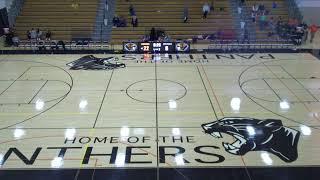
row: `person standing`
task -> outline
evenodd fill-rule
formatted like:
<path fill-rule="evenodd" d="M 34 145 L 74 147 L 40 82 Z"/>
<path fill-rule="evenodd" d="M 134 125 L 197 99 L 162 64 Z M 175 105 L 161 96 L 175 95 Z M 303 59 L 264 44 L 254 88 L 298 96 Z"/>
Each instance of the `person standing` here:
<path fill-rule="evenodd" d="M 243 31 L 245 28 L 246 24 L 244 20 L 241 20 L 240 25 L 241 30 Z"/>
<path fill-rule="evenodd" d="M 277 8 L 277 4 L 274 0 L 272 4 L 272 9 L 276 9 Z"/>
<path fill-rule="evenodd" d="M 48 41 L 52 40 L 51 39 L 52 34 L 50 30 L 47 30 L 46 34 L 45 37 L 46 35 L 46 40 Z"/>
<path fill-rule="evenodd" d="M 184 23 L 186 23 L 188 19 L 188 9 L 189 8 L 185 7 L 183 13 L 183 17 Z"/>
<path fill-rule="evenodd" d="M 237 10 L 238 11 L 238 15 L 241 16 L 242 12 L 242 8 L 239 4 Z"/>
<path fill-rule="evenodd" d="M 203 19 L 206 19 L 208 14 L 210 11 L 210 5 L 209 7 L 208 3 L 205 3 L 203 6 L 202 11 L 203 9 Z"/>
<path fill-rule="evenodd" d="M 214 11 L 214 1 L 212 0 L 211 3 L 210 10 L 213 11 Z"/>
<path fill-rule="evenodd" d="M 27 34 L 27 38 L 29 42 L 31 39 L 31 32 L 28 30 L 26 34 Z"/>
<path fill-rule="evenodd" d="M 41 40 L 42 35 L 42 31 L 40 31 L 39 27 L 36 32 L 37 34 L 37 41 Z"/>
<path fill-rule="evenodd" d="M 263 14 L 260 16 L 259 23 L 259 28 L 261 31 L 265 29 L 264 28 L 266 23 L 266 16 L 267 15 Z"/>
<path fill-rule="evenodd" d="M 134 8 L 133 5 L 130 5 L 129 8 L 129 15 L 132 16 L 136 16 L 136 13 Z"/>
<path fill-rule="evenodd" d="M 252 12 L 251 14 L 251 18 L 253 23 L 256 23 L 256 13 Z"/>
<path fill-rule="evenodd" d="M 36 40 L 37 38 L 37 32 L 33 27 L 32 30 L 31 29 L 30 34 L 31 40 Z"/>
<path fill-rule="evenodd" d="M 138 18 L 136 16 L 132 16 L 132 18 L 131 23 L 133 27 L 138 27 Z"/>
<path fill-rule="evenodd" d="M 310 32 L 311 34 L 310 43 L 313 43 L 314 38 L 316 33 L 318 29 L 316 24 L 312 23 L 309 27 Z"/>
<path fill-rule="evenodd" d="M 308 39 L 309 32 L 308 31 L 308 25 L 305 23 L 302 24 L 304 34 L 303 37 L 303 42 L 305 45 Z"/>

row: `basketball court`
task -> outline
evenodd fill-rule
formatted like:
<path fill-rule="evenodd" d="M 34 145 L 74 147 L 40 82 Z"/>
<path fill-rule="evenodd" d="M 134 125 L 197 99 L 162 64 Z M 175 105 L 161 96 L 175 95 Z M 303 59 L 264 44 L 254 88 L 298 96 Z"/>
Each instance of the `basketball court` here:
<path fill-rule="evenodd" d="M 100 54 L 95 57 L 108 57 L 117 56 L 127 67 L 110 70 L 70 70 L 66 64 L 80 58 L 85 55 L 0 55 L 0 170 L 0 177 L 5 180 L 8 173 L 14 178 L 23 177 L 23 170 L 28 170 L 27 177 L 44 177 L 48 180 L 64 177 L 71 180 L 92 179 L 195 179 L 245 179 L 252 180 L 278 178 L 284 176 L 289 179 L 315 179 L 315 173 L 320 162 L 319 146 L 320 130 L 320 60 L 308 53 L 285 53 L 263 54 L 133 54 Z"/>

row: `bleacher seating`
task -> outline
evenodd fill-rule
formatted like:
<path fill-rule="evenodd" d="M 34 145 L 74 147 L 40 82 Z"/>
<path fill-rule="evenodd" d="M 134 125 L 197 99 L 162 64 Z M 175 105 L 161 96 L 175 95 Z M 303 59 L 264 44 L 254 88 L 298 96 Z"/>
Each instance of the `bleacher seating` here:
<path fill-rule="evenodd" d="M 135 41 L 141 40 L 141 37 L 149 33 L 152 27 L 163 29 L 172 39 L 190 39 L 196 36 L 206 34 L 213 34 L 219 30 L 234 29 L 234 23 L 229 6 L 228 0 L 214 0 L 214 12 L 211 11 L 207 19 L 203 20 L 202 17 L 202 6 L 205 1 L 185 0 L 163 0 L 159 1 L 141 0 L 127 1 L 129 0 L 117 0 L 115 13 L 116 15 L 125 17 L 127 22 L 127 27 L 123 27 L 113 28 L 112 32 L 111 41 L 112 43 L 119 44 L 124 41 L 130 40 Z M 139 21 L 139 26 L 134 28 L 131 26 L 131 18 L 129 15 L 129 7 L 132 3 Z M 185 6 L 188 6 L 189 18 L 188 23 L 183 23 L 183 11 Z M 224 11 L 220 11 L 220 7 L 224 7 Z"/>
<path fill-rule="evenodd" d="M 19 16 L 17 17 L 16 22 L 14 29 L 21 39 L 27 39 L 26 32 L 32 28 L 39 29 L 43 31 L 44 34 L 46 30 L 52 31 L 52 39 L 62 40 L 69 41 L 75 38 L 90 38 L 93 30 L 97 11 L 98 0 L 32 0 L 25 0 L 25 2 L 21 12 Z"/>
<path fill-rule="evenodd" d="M 272 4 L 274 0 L 246 0 L 246 8 L 251 11 L 253 5 L 256 4 L 264 4 L 266 9 L 269 10 L 270 10 L 270 15 L 266 16 L 269 20 L 271 16 L 272 17 L 276 20 L 275 21 L 277 20 L 279 16 L 281 16 L 283 21 L 288 21 L 288 8 L 284 0 L 275 0 L 275 1 L 277 4 L 277 8 L 272 10 Z M 262 39 L 270 39 L 277 38 L 277 36 L 269 37 L 268 36 L 269 29 L 267 27 L 266 29 L 262 31 L 259 29 L 259 25 L 258 20 L 255 26 L 256 38 L 257 40 Z M 251 12 L 249 15 L 251 16 Z"/>

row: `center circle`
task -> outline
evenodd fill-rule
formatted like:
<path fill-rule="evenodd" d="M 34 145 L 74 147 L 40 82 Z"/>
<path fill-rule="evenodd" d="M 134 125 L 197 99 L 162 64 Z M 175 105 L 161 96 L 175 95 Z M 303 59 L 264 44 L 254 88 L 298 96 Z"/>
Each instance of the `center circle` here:
<path fill-rule="evenodd" d="M 126 89 L 126 93 L 130 98 L 140 102 L 147 103 L 167 103 L 171 101 L 177 101 L 181 99 L 187 94 L 187 90 L 185 86 L 182 84 L 174 81 L 163 79 L 146 79 L 148 80 L 144 80 L 138 81 L 132 84 Z"/>

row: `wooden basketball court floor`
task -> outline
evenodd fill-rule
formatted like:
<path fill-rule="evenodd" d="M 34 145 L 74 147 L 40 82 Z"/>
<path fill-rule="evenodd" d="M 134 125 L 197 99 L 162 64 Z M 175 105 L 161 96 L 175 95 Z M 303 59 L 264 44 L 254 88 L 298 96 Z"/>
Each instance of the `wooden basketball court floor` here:
<path fill-rule="evenodd" d="M 150 179 L 246 179 L 250 180 L 267 179 L 318 179 L 316 173 L 320 164 L 320 61 L 310 54 L 296 53 L 278 53 L 276 54 L 241 54 L 129 55 L 114 54 L 94 55 L 98 57 L 109 57 L 116 56 L 128 67 L 111 70 L 69 70 L 66 64 L 85 55 L 0 55 L 0 179 L 42 179 Z"/>

